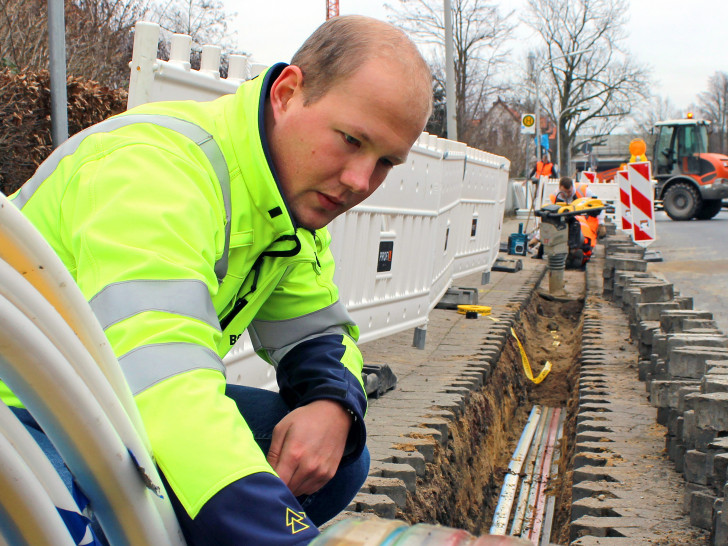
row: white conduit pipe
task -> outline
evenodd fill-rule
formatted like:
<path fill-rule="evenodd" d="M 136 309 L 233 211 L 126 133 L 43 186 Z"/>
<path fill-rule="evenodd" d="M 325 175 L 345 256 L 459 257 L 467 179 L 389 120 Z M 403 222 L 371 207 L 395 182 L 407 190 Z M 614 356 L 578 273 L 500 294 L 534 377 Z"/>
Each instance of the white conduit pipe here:
<path fill-rule="evenodd" d="M 46 338 L 50 340 L 90 390 L 108 418 L 124 444 L 131 452 L 147 476 L 149 483 L 159 496 L 154 496 L 157 508 L 171 536 L 180 535 L 179 526 L 171 505 L 165 496 L 164 487 L 155 465 L 144 444 L 112 388 L 84 346 L 59 314 L 23 276 L 4 262 L 0 260 L 0 294 L 6 298 L 30 320 L 32 320 Z"/>
<path fill-rule="evenodd" d="M 543 530 L 541 537 L 540 546 L 547 546 L 551 543 L 550 538 L 552 530 L 553 520 L 555 509 L 556 497 L 550 494 L 547 501 Z M 563 435 L 563 431 L 566 415 L 566 411 L 562 410 L 559 420 L 558 431 L 555 445 L 560 447 L 555 450 L 551 466 L 551 476 L 556 475 L 558 470 L 558 461 L 561 457 L 560 442 Z"/>
<path fill-rule="evenodd" d="M 522 482 L 518 498 L 511 528 L 509 535 L 516 536 L 521 533 L 522 528 L 527 506 L 527 502 L 533 482 L 536 457 L 540 448 L 543 431 L 546 426 L 545 413 L 542 412 L 535 435 L 529 450 L 525 465 L 524 478 Z"/>
<path fill-rule="evenodd" d="M 0 517 L 0 533 L 9 544 L 16 545 L 28 544 L 34 546 L 76 546 L 65 525 L 43 486 L 4 434 L 0 434 Z"/>
<path fill-rule="evenodd" d="M 4 262 L 0 260 L 0 294 L 4 297 L 34 323 L 42 333 L 60 352 L 87 386 L 101 406 L 125 445 L 132 453 L 143 468 L 148 469 L 147 473 L 158 493 L 164 489 L 155 467 L 142 441 L 115 393 L 89 353 L 60 315 L 24 277 Z"/>
<path fill-rule="evenodd" d="M 508 522 L 514 499 L 520 472 L 530 444 L 537 426 L 541 412 L 540 406 L 534 406 L 531 411 L 529 418 L 520 438 L 512 458 L 509 464 L 493 519 L 493 523 L 490 529 L 490 534 L 497 535 L 504 535 L 506 531 Z"/>
<path fill-rule="evenodd" d="M 4 403 L 0 402 L 0 436 L 4 436 L 13 448 L 32 471 L 54 507 L 62 509 L 68 512 L 73 512 L 80 515 L 79 508 L 64 483 L 43 452 L 22 423 L 21 423 Z M 14 502 L 3 493 L 0 497 L 0 503 Z M 39 517 L 44 517 L 42 513 Z"/>
<path fill-rule="evenodd" d="M 125 379 L 108 341 L 91 308 L 68 271 L 53 250 L 33 225 L 4 195 L 0 192 L 0 257 L 23 275 L 56 309 L 80 339 L 108 380 L 148 450 L 151 454 L 151 449 L 137 408 L 134 402 Z"/>
<path fill-rule="evenodd" d="M 538 487 L 538 481 L 535 474 L 540 471 L 546 447 L 548 435 L 548 424 L 553 413 L 553 408 L 549 407 L 542 417 L 545 423 L 539 443 L 539 448 L 535 462 L 534 479 L 529 494 L 527 502 L 526 512 L 520 536 L 527 539 L 533 525 L 533 517 L 536 506 Z"/>
<path fill-rule="evenodd" d="M 549 478 L 554 446 L 558 431 L 558 426 L 561 412 L 561 408 L 555 408 L 551 419 L 549 423 L 549 428 L 548 439 L 537 486 L 537 499 L 532 528 L 529 535 L 529 539 L 535 544 L 538 544 L 542 528 L 544 511 L 546 506 L 545 491 Z"/>
<path fill-rule="evenodd" d="M 164 526 L 153 499 L 153 493 L 147 489 L 129 453 L 94 397 L 61 354 L 30 320 L 4 297 L 0 297 L 0 377 L 23 402 L 56 447 L 83 491 L 90 499 L 100 523 L 111 543 L 148 545 L 183 544 L 181 536 L 170 536 Z"/>
<path fill-rule="evenodd" d="M 34 323 L 42 333 L 60 352 L 91 391 L 98 402 L 103 406 L 104 410 L 125 444 L 142 463 L 147 463 L 143 459 L 147 451 L 115 393 L 89 353 L 62 317 L 24 277 L 4 262 L 0 260 L 0 294 L 4 297 Z M 157 482 L 161 487 L 161 482 L 157 477 Z"/>

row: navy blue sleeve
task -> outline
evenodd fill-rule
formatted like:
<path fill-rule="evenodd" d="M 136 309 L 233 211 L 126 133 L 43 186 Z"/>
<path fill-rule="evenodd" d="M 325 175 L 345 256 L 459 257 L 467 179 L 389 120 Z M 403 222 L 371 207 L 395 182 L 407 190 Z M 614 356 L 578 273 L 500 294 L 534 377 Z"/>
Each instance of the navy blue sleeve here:
<path fill-rule="evenodd" d="M 343 336 L 333 334 L 318 337 L 301 343 L 288 352 L 278 365 L 277 372 L 277 379 L 281 395 L 286 403 L 292 408 L 300 407 L 316 400 L 327 399 L 336 401 L 354 413 L 355 418 L 349 433 L 342 463 L 358 457 L 363 451 L 366 441 L 366 429 L 364 423 L 364 415 L 367 405 L 366 395 L 360 383 L 349 370 L 344 367 L 341 361 L 345 351 Z"/>
<path fill-rule="evenodd" d="M 304 512 L 296 498 L 279 478 L 266 472 L 253 474 L 236 481 L 222 489 L 206 503 L 193 520 L 178 501 L 165 479 L 166 487 L 188 546 L 236 546 L 245 545 L 268 546 L 301 546 L 309 544 L 320 532 Z"/>

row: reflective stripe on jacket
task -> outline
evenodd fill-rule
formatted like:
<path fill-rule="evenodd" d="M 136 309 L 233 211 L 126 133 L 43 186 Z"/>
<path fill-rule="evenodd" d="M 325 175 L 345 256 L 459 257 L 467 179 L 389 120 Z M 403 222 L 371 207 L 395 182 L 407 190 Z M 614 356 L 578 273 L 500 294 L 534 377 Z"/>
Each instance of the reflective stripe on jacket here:
<path fill-rule="evenodd" d="M 355 344 L 359 331 L 338 299 L 329 234 L 325 228 L 312 232 L 295 226 L 270 168 L 266 144 L 262 136 L 262 110 L 269 82 L 284 66 L 276 65 L 268 73 L 240 86 L 236 93 L 210 102 L 148 103 L 84 131 L 56 150 L 12 199 L 54 248 L 98 316 L 134 394 L 158 464 L 186 511 L 194 518 L 206 502 L 227 485 L 258 472 L 274 473 L 232 401 L 226 397 L 223 357 L 247 327 L 257 352 L 277 369 L 282 396 L 292 408 L 321 398 L 335 399 L 357 415 L 346 450 L 353 458 L 364 448 L 366 397 L 361 377 L 362 358 Z M 14 396 L 1 384 L 0 396 L 13 404 Z M 310 350 L 318 342 L 323 355 Z"/>

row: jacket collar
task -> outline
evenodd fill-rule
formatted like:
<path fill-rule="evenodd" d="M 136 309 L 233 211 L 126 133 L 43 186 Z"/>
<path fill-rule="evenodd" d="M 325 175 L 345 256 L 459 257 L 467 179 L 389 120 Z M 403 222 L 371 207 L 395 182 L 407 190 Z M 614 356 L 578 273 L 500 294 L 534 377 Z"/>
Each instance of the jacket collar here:
<path fill-rule="evenodd" d="M 295 233 L 297 226 L 283 195 L 270 153 L 269 144 L 265 132 L 264 113 L 271 86 L 279 74 L 287 65 L 283 63 L 278 63 L 259 76 L 240 85 L 233 99 L 225 110 L 225 120 L 236 163 L 253 205 L 271 226 L 277 236 L 290 235 Z"/>

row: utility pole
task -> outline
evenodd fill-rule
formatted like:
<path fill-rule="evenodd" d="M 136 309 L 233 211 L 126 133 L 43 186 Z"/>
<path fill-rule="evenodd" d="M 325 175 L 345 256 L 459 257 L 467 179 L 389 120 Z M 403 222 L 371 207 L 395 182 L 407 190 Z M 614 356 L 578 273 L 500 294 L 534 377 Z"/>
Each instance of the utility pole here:
<path fill-rule="evenodd" d="M 58 146 L 68 139 L 67 97 L 66 76 L 65 31 L 64 0 L 48 0 L 48 28 L 49 50 L 49 68 L 51 88 L 51 106 L 52 140 L 54 148 Z"/>
<path fill-rule="evenodd" d="M 445 51 L 446 77 L 446 117 L 447 139 L 458 141 L 457 126 L 457 118 L 455 88 L 455 78 L 453 48 L 453 34 L 452 17 L 451 0 L 444 0 Z"/>
<path fill-rule="evenodd" d="M 326 0 L 326 20 L 339 16 L 339 0 Z"/>

